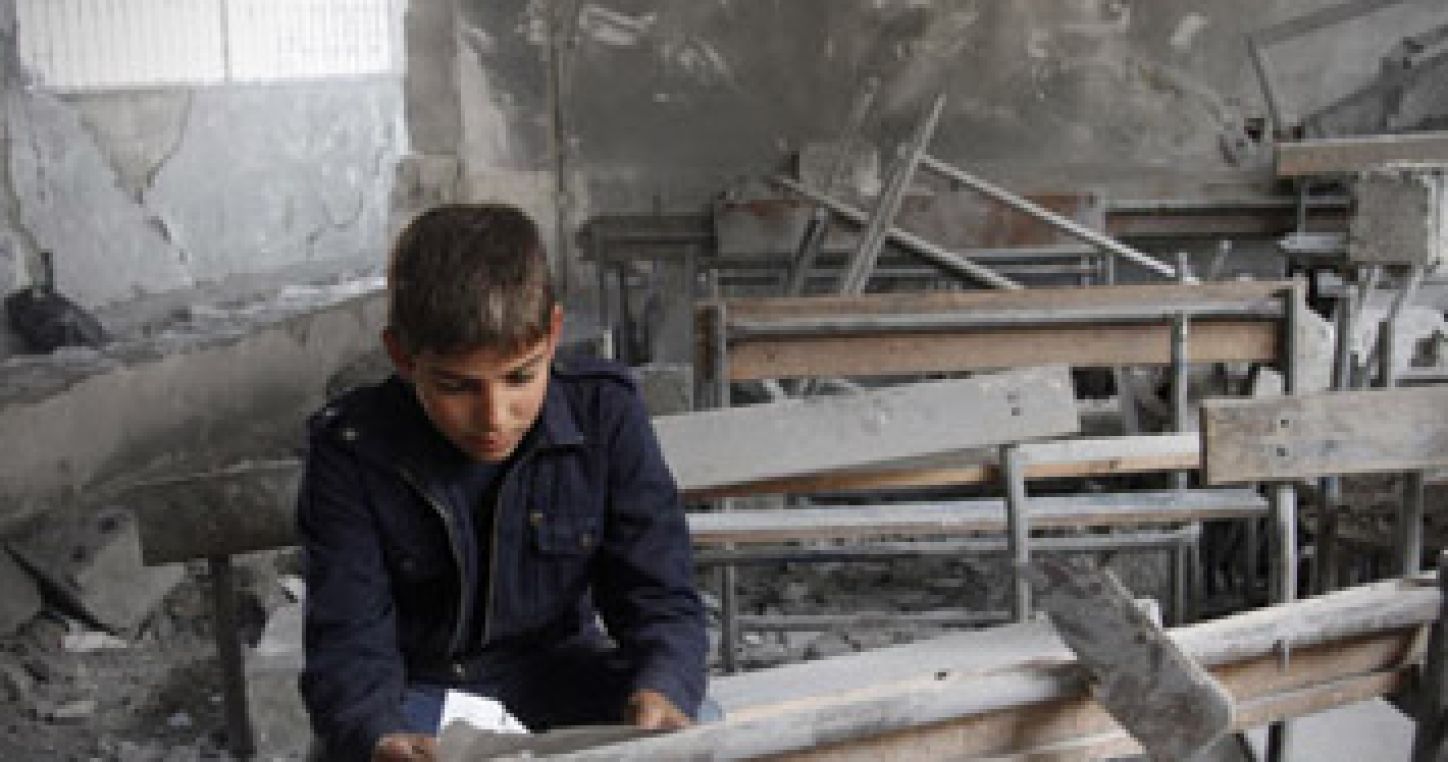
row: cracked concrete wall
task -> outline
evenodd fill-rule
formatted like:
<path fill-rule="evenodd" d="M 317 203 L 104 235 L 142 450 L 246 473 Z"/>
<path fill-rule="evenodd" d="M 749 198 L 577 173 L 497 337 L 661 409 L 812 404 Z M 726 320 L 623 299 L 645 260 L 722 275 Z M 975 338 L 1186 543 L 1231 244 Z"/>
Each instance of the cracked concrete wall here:
<path fill-rule="evenodd" d="M 941 87 L 950 97 L 931 152 L 1024 190 L 1108 190 L 1123 196 L 1235 194 L 1270 184 L 1266 151 L 1231 154 L 1223 140 L 1241 132 L 1247 119 L 1266 115 L 1243 35 L 1339 0 L 1027 0 L 1005 3 L 982 0 L 819 0 L 671 3 L 654 0 L 458 0 L 456 43 L 463 108 L 461 162 L 473 192 L 503 190 L 531 197 L 561 186 L 565 217 L 575 223 L 598 211 L 698 210 L 732 183 L 783 169 L 799 147 L 838 136 L 855 94 L 868 76 L 881 80 L 880 94 L 864 135 L 890 156 L 934 90 Z M 1315 97 L 1352 67 L 1371 71 L 1402 35 L 1448 22 L 1440 0 L 1413 0 L 1347 30 L 1351 44 L 1324 65 L 1303 59 L 1324 45 L 1279 51 L 1284 89 Z M 553 63 L 562 73 L 555 85 L 549 78 Z"/>
<path fill-rule="evenodd" d="M 407 139 L 403 127 L 403 86 L 399 76 L 56 95 L 31 86 L 17 58 L 13 0 L 0 0 L 0 211 L 0 294 L 25 285 L 36 277 L 35 252 L 53 251 L 59 290 L 83 306 L 96 311 L 137 302 L 141 298 L 246 277 L 303 270 L 314 275 L 382 266 L 390 232 L 394 176 Z M 14 348 L 0 340 L 0 358 Z"/>
<path fill-rule="evenodd" d="M 385 246 L 393 169 L 400 149 L 401 85 L 389 80 L 197 88 L 136 93 L 58 96 L 16 87 L 6 89 L 11 187 L 19 212 L 18 224 L 35 246 L 54 251 L 59 289 L 84 306 L 95 307 L 244 274 L 266 273 L 306 262 L 337 261 L 339 268 L 380 259 Z"/>

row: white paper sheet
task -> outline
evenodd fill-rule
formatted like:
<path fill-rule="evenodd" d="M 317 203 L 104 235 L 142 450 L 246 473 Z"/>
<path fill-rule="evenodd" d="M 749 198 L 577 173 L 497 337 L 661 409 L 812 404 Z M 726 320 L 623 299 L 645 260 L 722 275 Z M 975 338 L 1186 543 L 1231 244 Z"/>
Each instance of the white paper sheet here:
<path fill-rule="evenodd" d="M 456 690 L 449 690 L 445 693 L 440 729 L 446 729 L 452 722 L 461 721 L 478 729 L 502 733 L 528 734 L 529 730 L 509 712 L 503 704 L 495 700 Z"/>

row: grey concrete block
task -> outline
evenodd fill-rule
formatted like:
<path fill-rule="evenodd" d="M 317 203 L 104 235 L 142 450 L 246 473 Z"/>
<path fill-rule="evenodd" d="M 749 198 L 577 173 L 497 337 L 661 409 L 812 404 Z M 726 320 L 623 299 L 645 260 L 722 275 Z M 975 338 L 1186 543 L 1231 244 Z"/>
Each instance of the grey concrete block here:
<path fill-rule="evenodd" d="M 11 548 L 22 562 L 42 578 L 50 588 L 87 618 L 108 629 L 120 632 L 130 631 L 140 625 L 166 594 L 181 581 L 185 570 L 179 565 L 147 567 L 142 564 L 137 525 L 130 512 L 122 508 L 107 508 L 87 516 L 51 516 L 36 524 L 22 536 L 11 541 Z"/>
<path fill-rule="evenodd" d="M 277 608 L 269 619 L 256 649 L 248 654 L 245 669 L 248 704 L 257 743 L 258 759 L 301 758 L 292 755 L 304 755 L 312 740 L 311 727 L 296 683 L 303 665 L 302 616 L 303 605 L 299 602 Z"/>
<path fill-rule="evenodd" d="M 9 636 L 40 612 L 42 605 L 42 598 L 36 582 L 33 577 L 17 564 L 10 553 L 0 547 L 0 636 Z"/>
<path fill-rule="evenodd" d="M 1355 187 L 1355 209 L 1349 230 L 1349 259 L 1362 264 L 1430 265 L 1448 260 L 1448 177 L 1448 164 L 1395 164 L 1361 174 Z"/>

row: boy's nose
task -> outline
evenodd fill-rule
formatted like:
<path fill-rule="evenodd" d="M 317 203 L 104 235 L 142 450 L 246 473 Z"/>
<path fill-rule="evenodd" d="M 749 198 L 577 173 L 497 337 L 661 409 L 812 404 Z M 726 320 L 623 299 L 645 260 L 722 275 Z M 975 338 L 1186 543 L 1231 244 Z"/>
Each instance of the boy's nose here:
<path fill-rule="evenodd" d="M 481 422 L 489 430 L 496 430 L 502 428 L 506 422 L 507 406 L 505 396 L 495 393 L 486 394 L 480 404 L 477 413 L 482 418 Z"/>

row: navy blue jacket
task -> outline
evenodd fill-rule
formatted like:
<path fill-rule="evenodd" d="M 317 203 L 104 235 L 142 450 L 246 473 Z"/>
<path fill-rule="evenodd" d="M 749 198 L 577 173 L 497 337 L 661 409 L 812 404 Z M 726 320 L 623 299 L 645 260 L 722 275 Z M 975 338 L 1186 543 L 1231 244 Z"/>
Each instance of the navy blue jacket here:
<path fill-rule="evenodd" d="M 306 575 L 305 667 L 299 684 L 316 732 L 339 758 L 366 759 L 379 736 L 404 728 L 399 708 L 406 682 L 429 670 L 478 655 L 479 642 L 466 642 L 479 614 L 483 614 L 482 650 L 491 660 L 590 631 L 597 612 L 635 671 L 634 688 L 656 689 L 692 715 L 704 690 L 706 640 L 703 609 L 693 584 L 691 547 L 679 497 L 639 396 L 623 366 L 595 360 L 559 360 L 554 363 L 542 411 L 498 489 L 492 529 L 475 532 L 473 511 L 461 497 L 465 463 L 427 420 L 410 386 L 397 378 L 344 395 L 310 419 L 310 444 L 297 512 Z M 492 535 L 491 548 L 475 539 Z"/>

